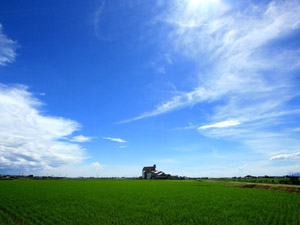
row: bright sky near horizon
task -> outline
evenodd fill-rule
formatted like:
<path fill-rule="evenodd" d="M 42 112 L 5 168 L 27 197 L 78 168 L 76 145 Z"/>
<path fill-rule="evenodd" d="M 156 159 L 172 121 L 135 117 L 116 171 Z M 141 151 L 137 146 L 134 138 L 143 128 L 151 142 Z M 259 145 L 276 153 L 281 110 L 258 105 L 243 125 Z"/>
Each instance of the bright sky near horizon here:
<path fill-rule="evenodd" d="M 214 177 L 256 175 L 284 175 L 300 171 L 300 0 L 285 1 L 181 0 L 121 0 L 112 1 L 96 0 L 82 1 L 76 0 L 32 1 L 11 0 L 0 3 L 0 174 L 21 174 L 75 176 L 140 176 L 142 167 L 156 164 L 158 169 L 175 175 L 199 177 L 203 176 Z"/>

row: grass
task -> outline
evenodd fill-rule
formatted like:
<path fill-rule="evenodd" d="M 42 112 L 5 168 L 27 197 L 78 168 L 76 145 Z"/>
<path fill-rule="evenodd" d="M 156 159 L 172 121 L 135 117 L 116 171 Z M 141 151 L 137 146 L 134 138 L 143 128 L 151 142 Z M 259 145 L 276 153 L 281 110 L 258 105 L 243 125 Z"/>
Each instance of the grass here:
<path fill-rule="evenodd" d="M 275 184 L 280 184 L 285 185 L 283 184 L 292 185 L 300 185 L 299 182 L 299 181 L 295 183 L 296 182 L 293 182 L 291 178 L 285 177 L 253 177 L 251 178 L 231 178 L 217 179 L 220 181 L 238 182 L 255 183 Z M 299 179 L 295 177 L 295 179 L 296 179 L 298 180 Z"/>
<path fill-rule="evenodd" d="M 248 183 L 244 184 L 240 183 L 242 184 L 236 184 L 233 186 L 244 188 L 252 188 L 263 189 L 277 191 L 288 192 L 292 193 L 296 193 L 300 194 L 300 187 L 294 186 L 294 187 L 286 185 L 280 185 L 274 184 L 276 185 L 270 184 L 262 184 Z"/>
<path fill-rule="evenodd" d="M 215 182 L 205 182 L 177 180 L 13 180 L 9 181 L 0 181 L 0 224 L 223 224 L 300 224 L 300 198 L 299 194 L 247 188 L 237 188 Z"/>

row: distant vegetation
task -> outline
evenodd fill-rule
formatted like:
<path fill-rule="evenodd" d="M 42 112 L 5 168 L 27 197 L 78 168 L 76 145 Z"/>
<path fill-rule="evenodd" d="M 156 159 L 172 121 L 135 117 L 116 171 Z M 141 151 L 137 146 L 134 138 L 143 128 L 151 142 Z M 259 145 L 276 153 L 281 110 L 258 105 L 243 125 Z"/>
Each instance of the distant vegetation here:
<path fill-rule="evenodd" d="M 238 182 L 257 183 L 276 184 L 283 184 L 298 185 L 300 184 L 299 179 L 297 176 L 293 176 L 275 177 L 265 176 L 263 177 L 247 176 L 245 177 L 241 177 L 225 178 L 221 178 L 217 180 L 228 181 Z"/>
<path fill-rule="evenodd" d="M 209 180 L 201 180 L 201 182 L 193 180 L 101 180 L 75 179 L 37 180 L 29 179 L 25 180 L 0 180 L 0 224 L 223 224 L 300 224 L 300 194 L 247 188 L 239 188 L 231 186 L 230 182 L 216 182 Z"/>

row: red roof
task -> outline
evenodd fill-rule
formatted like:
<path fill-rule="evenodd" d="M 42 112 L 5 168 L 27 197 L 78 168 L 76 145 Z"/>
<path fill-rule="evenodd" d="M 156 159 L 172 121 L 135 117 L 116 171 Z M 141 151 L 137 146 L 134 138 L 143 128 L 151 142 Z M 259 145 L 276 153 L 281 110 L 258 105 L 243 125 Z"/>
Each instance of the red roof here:
<path fill-rule="evenodd" d="M 152 166 L 148 167 L 144 167 L 144 169 L 147 168 L 151 169 L 149 168 L 155 168 Z"/>

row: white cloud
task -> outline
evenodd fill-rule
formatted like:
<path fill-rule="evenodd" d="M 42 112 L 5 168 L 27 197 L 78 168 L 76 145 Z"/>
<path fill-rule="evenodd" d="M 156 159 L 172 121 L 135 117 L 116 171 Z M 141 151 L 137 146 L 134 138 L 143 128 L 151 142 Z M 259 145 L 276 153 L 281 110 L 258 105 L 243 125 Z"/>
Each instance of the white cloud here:
<path fill-rule="evenodd" d="M 89 142 L 94 138 L 81 135 L 77 135 L 79 136 L 75 136 L 69 141 L 76 142 Z"/>
<path fill-rule="evenodd" d="M 123 143 L 127 142 L 126 141 L 120 138 L 105 137 L 103 137 L 101 138 L 115 142 Z"/>
<path fill-rule="evenodd" d="M 127 148 L 129 146 L 121 146 L 118 148 Z"/>
<path fill-rule="evenodd" d="M 55 117 L 47 115 L 43 115 L 39 109 L 42 103 L 29 92 L 25 86 L 13 86 L 0 85 L 0 170 L 10 169 L 10 171 L 20 172 L 31 171 L 35 169 L 39 170 L 52 168 L 64 165 L 69 165 L 81 162 L 85 157 L 84 149 L 77 145 L 63 140 L 81 127 L 74 121 L 60 117 Z"/>
<path fill-rule="evenodd" d="M 231 120 L 227 120 L 229 121 L 225 121 L 209 125 L 205 125 L 198 128 L 199 129 L 217 128 L 221 128 L 233 126 L 236 126 L 242 123 L 239 121 Z"/>
<path fill-rule="evenodd" d="M 16 56 L 16 52 L 15 51 L 17 46 L 15 41 L 14 41 L 10 39 L 3 33 L 3 29 L 1 23 L 0 25 L 0 65 L 7 65 L 5 64 L 14 62 Z"/>
<path fill-rule="evenodd" d="M 299 49 L 290 50 L 271 47 L 269 43 L 279 41 L 300 28 L 300 5 L 298 1 L 274 1 L 267 5 L 260 4 L 260 6 L 250 5 L 242 10 L 228 5 L 221 1 L 214 1 L 214 7 L 210 7 L 208 2 L 192 9 L 189 3 L 174 0 L 174 6 L 166 13 L 158 17 L 157 22 L 162 22 L 170 25 L 169 37 L 167 46 L 173 46 L 172 54 L 180 54 L 193 61 L 199 68 L 199 86 L 188 92 L 182 92 L 159 104 L 152 111 L 146 112 L 134 118 L 123 121 L 125 123 L 170 112 L 187 106 L 191 106 L 203 102 L 211 103 L 217 100 L 235 97 L 254 107 L 266 100 L 277 99 L 277 104 L 282 105 L 295 96 L 292 80 L 294 75 L 285 72 L 299 64 Z M 207 68 L 203 74 L 202 68 Z M 203 9 L 207 13 L 200 13 Z M 252 102 L 253 97 L 256 101 Z"/>
<path fill-rule="evenodd" d="M 289 155 L 296 148 L 300 147 L 300 141 L 295 129 L 291 129 L 290 126 L 299 127 L 299 119 L 300 113 L 298 101 L 300 95 L 299 72 L 299 65 L 300 49 L 297 44 L 296 36 L 300 30 L 300 1 L 278 1 L 274 0 L 267 4 L 263 3 L 255 4 L 244 3 L 237 7 L 233 1 L 231 5 L 218 0 L 210 9 L 207 4 L 197 9 L 193 9 L 182 1 L 175 1 L 167 12 L 157 17 L 156 23 L 162 23 L 169 26 L 166 42 L 168 47 L 165 51 L 174 59 L 181 57 L 195 63 L 196 71 L 192 79 L 199 81 L 190 87 L 190 91 L 181 91 L 178 87 L 174 87 L 179 90 L 171 97 L 155 106 L 153 110 L 122 122 L 129 122 L 170 112 L 186 107 L 198 105 L 195 111 L 203 105 L 201 118 L 206 118 L 200 123 L 211 124 L 198 127 L 199 134 L 214 138 L 222 138 L 232 141 L 248 152 L 257 153 L 266 160 L 277 154 L 281 154 L 284 148 Z M 181 74 L 185 80 L 187 74 Z M 200 13 L 202 9 L 207 13 Z M 177 61 L 173 61 L 173 67 Z"/>
<path fill-rule="evenodd" d="M 300 152 L 296 152 L 298 153 L 287 154 L 283 154 L 274 156 L 269 159 L 271 160 L 287 160 L 300 159 Z"/>

